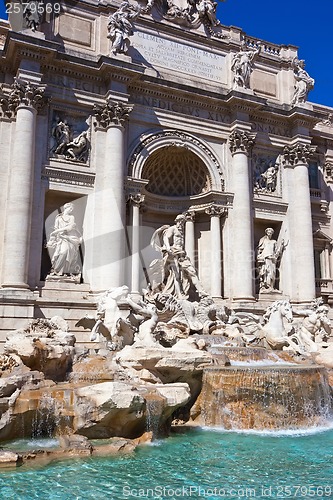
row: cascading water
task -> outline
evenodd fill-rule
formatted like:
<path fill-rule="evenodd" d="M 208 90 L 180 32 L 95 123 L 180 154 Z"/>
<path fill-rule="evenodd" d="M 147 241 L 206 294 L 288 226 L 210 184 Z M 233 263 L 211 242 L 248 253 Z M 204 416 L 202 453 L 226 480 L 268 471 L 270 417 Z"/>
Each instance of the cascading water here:
<path fill-rule="evenodd" d="M 209 426 L 218 426 L 228 429 L 294 429 L 322 425 L 332 419 L 332 396 L 325 368 L 310 366 L 271 365 L 258 367 L 250 366 L 209 367 L 204 370 L 203 385 L 200 400 L 202 424 Z"/>
<path fill-rule="evenodd" d="M 153 439 L 158 437 L 161 433 L 160 424 L 161 417 L 165 404 L 165 400 L 156 394 L 149 394 L 145 396 L 146 402 L 146 429 L 148 432 L 152 432 Z"/>

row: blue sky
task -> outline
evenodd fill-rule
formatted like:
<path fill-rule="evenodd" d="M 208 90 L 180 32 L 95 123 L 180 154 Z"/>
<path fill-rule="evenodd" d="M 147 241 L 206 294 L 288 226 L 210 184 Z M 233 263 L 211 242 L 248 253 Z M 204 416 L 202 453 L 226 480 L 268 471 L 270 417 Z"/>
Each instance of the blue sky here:
<path fill-rule="evenodd" d="M 242 28 L 248 35 L 279 44 L 290 44 L 299 47 L 298 55 L 300 59 L 305 59 L 306 69 L 311 77 L 315 79 L 315 87 L 309 94 L 309 101 L 333 107 L 333 45 L 332 41 L 333 33 L 333 0 L 227 0 L 218 4 L 218 17 L 222 24 L 236 26 Z"/>
<path fill-rule="evenodd" d="M 314 90 L 309 93 L 309 101 L 333 107 L 333 46 L 332 42 L 333 24 L 333 0 L 227 0 L 218 4 L 218 17 L 222 24 L 237 26 L 243 29 L 248 35 L 279 44 L 295 45 L 299 47 L 299 58 L 305 60 L 307 72 L 316 80 Z M 4 7 L 3 0 L 0 0 L 0 17 L 4 18 Z"/>

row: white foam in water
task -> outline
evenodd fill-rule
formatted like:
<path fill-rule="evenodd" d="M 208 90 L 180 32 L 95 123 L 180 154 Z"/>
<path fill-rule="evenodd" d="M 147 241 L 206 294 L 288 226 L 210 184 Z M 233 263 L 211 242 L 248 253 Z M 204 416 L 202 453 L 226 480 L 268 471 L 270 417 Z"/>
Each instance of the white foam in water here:
<path fill-rule="evenodd" d="M 26 450 L 43 449 L 55 448 L 59 446 L 59 441 L 55 438 L 33 438 L 29 439 L 19 439 L 6 444 L 4 447 L 10 449 L 22 449 Z"/>
<path fill-rule="evenodd" d="M 308 436 L 317 434 L 329 431 L 333 429 L 333 421 L 328 421 L 326 425 L 317 426 L 306 428 L 290 429 L 268 430 L 246 429 L 226 429 L 222 427 L 210 427 L 206 426 L 200 427 L 202 430 L 209 431 L 225 433 L 233 433 L 238 434 L 253 435 L 273 437 L 297 437 Z"/>
<path fill-rule="evenodd" d="M 233 366 L 273 366 L 277 365 L 292 366 L 298 366 L 297 364 L 289 362 L 283 361 L 281 358 L 279 361 L 275 361 L 271 359 L 262 359 L 264 360 L 259 360 L 239 361 L 230 361 L 232 367 Z"/>

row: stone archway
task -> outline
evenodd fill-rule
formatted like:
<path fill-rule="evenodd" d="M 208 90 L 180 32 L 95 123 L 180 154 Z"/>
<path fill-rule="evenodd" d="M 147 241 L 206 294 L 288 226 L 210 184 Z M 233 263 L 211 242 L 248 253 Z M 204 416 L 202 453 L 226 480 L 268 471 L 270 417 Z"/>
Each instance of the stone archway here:
<path fill-rule="evenodd" d="M 132 209 L 129 215 L 129 224 L 132 228 L 132 249 L 139 249 L 141 264 L 144 268 L 139 279 L 135 267 L 140 260 L 134 256 L 132 260 L 132 290 L 137 290 L 137 284 L 143 281 L 144 271 L 157 256 L 156 251 L 150 247 L 150 239 L 156 229 L 165 225 L 172 225 L 177 214 L 186 212 L 185 249 L 200 278 L 205 281 L 205 289 L 215 296 L 221 296 L 222 271 L 221 258 L 221 235 L 220 219 L 225 209 L 219 205 L 226 205 L 228 195 L 224 191 L 224 182 L 221 165 L 212 149 L 201 140 L 187 133 L 171 130 L 145 135 L 136 146 L 129 157 L 128 170 L 129 191 Z M 139 221 L 139 210 L 144 199 L 144 209 Z M 140 224 L 140 236 L 137 228 Z M 215 284 L 212 275 L 216 276 Z"/>
<path fill-rule="evenodd" d="M 222 168 L 216 156 L 210 147 L 201 140 L 190 134 L 175 130 L 168 130 L 149 134 L 141 139 L 129 156 L 128 171 L 128 175 L 136 179 L 149 179 L 147 174 L 156 162 L 158 157 L 168 172 L 168 178 L 176 176 L 167 169 L 175 167 L 178 174 L 181 172 L 183 180 L 186 178 L 186 187 L 197 192 L 171 195 L 161 193 L 162 196 L 190 196 L 194 194 L 199 194 L 198 190 L 200 181 L 196 177 L 196 169 L 192 181 L 190 178 L 194 169 L 199 168 L 198 172 L 203 180 L 205 176 L 204 184 L 201 187 L 201 193 L 208 192 L 209 190 L 224 191 L 224 182 Z M 179 161 L 172 157 L 177 157 Z M 191 162 L 193 166 L 191 169 Z"/>

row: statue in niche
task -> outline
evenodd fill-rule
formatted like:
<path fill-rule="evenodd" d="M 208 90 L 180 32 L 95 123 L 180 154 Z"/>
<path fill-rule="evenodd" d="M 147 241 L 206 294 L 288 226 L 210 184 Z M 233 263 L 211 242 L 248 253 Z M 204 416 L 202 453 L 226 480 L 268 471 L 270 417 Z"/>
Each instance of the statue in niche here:
<path fill-rule="evenodd" d="M 109 16 L 108 23 L 108 33 L 107 37 L 112 41 L 112 48 L 111 50 L 113 54 L 121 53 L 125 53 L 128 49 L 130 42 L 130 37 L 133 33 L 133 21 L 138 17 L 141 12 L 141 8 L 132 6 L 127 0 L 122 3 L 117 11 Z"/>
<path fill-rule="evenodd" d="M 281 293 L 279 290 L 275 289 L 276 276 L 277 262 L 286 246 L 286 245 L 283 239 L 280 245 L 278 245 L 276 240 L 272 239 L 274 232 L 273 228 L 267 228 L 265 231 L 265 235 L 259 241 L 257 249 L 257 262 L 259 270 L 259 278 L 260 292 L 263 293 L 276 292 Z"/>
<path fill-rule="evenodd" d="M 277 183 L 277 177 L 278 173 L 279 165 L 272 161 L 270 161 L 267 169 L 260 173 L 255 182 L 255 190 L 263 192 L 272 193 L 276 191 Z"/>
<path fill-rule="evenodd" d="M 246 42 L 243 41 L 239 52 L 235 54 L 232 61 L 231 68 L 234 74 L 234 82 L 233 89 L 242 88 L 250 88 L 250 76 L 253 69 L 253 62 L 255 57 L 259 54 L 261 50 L 261 45 L 259 41 L 256 48 L 249 48 Z"/>
<path fill-rule="evenodd" d="M 307 99 L 309 91 L 313 89 L 315 81 L 313 78 L 311 78 L 305 69 L 305 61 L 294 57 L 293 63 L 294 75 L 296 82 L 295 87 L 295 91 L 291 103 L 292 107 L 300 103 L 305 103 Z"/>
<path fill-rule="evenodd" d="M 52 265 L 50 273 L 46 279 L 62 277 L 66 277 L 76 281 L 80 277 L 81 269 L 79 250 L 80 245 L 82 241 L 82 237 L 76 227 L 75 219 L 72 214 L 73 210 L 73 203 L 66 203 L 64 206 L 63 212 L 56 216 L 54 228 L 49 237 L 46 247 L 53 250 L 51 258 L 51 263 Z"/>
<path fill-rule="evenodd" d="M 73 138 L 73 134 L 71 128 L 66 119 L 61 119 L 60 117 L 56 117 L 56 122 L 52 129 L 52 137 L 55 143 L 55 144 L 51 150 L 55 155 L 64 156 L 68 160 L 80 161 L 85 163 L 87 161 L 90 147 L 88 139 L 88 131 L 82 131 L 77 137 Z"/>
<path fill-rule="evenodd" d="M 213 2 L 212 0 L 198 0 L 196 6 L 200 19 L 208 19 L 208 22 L 213 26 L 218 26 L 220 25 L 220 21 L 216 18 L 216 12 L 217 2 Z"/>
<path fill-rule="evenodd" d="M 149 270 L 150 275 L 160 276 L 160 281 L 153 282 L 152 291 L 161 291 L 165 294 L 170 294 L 180 298 L 188 298 L 189 291 L 191 286 L 194 288 L 200 297 L 209 295 L 204 290 L 200 282 L 194 267 L 186 253 L 184 245 L 185 239 L 184 235 L 185 215 L 181 214 L 175 218 L 175 223 L 173 226 L 165 225 L 158 229 L 152 236 L 151 243 L 154 248 L 162 252 L 162 260 L 157 259 L 151 263 Z"/>

